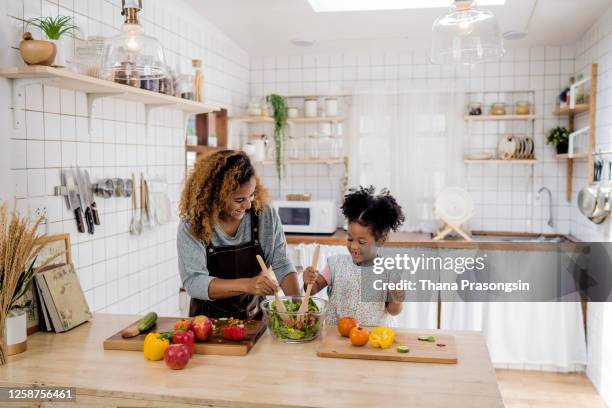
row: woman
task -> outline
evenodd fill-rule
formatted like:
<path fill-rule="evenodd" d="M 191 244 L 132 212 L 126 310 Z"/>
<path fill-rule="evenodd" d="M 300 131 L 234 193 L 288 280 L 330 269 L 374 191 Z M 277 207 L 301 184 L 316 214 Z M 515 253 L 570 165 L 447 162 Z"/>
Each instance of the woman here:
<path fill-rule="evenodd" d="M 299 295 L 299 288 L 294 266 L 286 256 L 286 243 L 279 216 L 268 204 L 268 193 L 255 174 L 255 170 L 246 153 L 224 149 L 197 160 L 193 174 L 188 179 L 181 198 L 180 209 L 181 222 L 179 226 L 177 239 L 179 272 L 185 289 L 191 297 L 189 316 L 201 314 L 211 317 L 233 317 L 241 319 L 260 319 L 262 315 L 259 306 L 263 296 L 272 295 L 279 289 L 273 279 L 262 273 L 256 258 L 258 254 L 271 266 L 284 293 L 288 295 Z"/>

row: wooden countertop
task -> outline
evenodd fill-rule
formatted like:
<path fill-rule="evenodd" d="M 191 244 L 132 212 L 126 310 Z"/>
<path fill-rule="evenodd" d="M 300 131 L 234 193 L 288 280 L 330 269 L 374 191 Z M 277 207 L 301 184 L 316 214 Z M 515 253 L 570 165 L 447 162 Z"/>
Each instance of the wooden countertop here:
<path fill-rule="evenodd" d="M 423 364 L 326 358 L 316 357 L 318 341 L 300 345 L 289 345 L 276 342 L 267 331 L 247 357 L 195 355 L 183 371 L 171 371 L 164 363 L 147 361 L 140 352 L 103 350 L 102 344 L 104 339 L 137 319 L 131 315 L 96 314 L 92 321 L 65 333 L 36 333 L 28 338 L 28 351 L 9 358 L 9 364 L 0 368 L 0 386 L 39 384 L 76 387 L 78 407 L 87 404 L 103 405 L 111 402 L 124 406 L 144 406 L 193 407 L 197 405 L 232 407 L 241 406 L 343 407 L 404 406 L 433 408 L 472 407 L 504 407 L 484 338 L 479 332 L 458 331 L 447 332 L 455 335 L 459 361 L 457 365 L 441 364 Z M 423 330 L 424 334 L 436 331 Z"/>
<path fill-rule="evenodd" d="M 574 237 L 570 236 L 554 234 L 539 234 L 504 232 L 472 231 L 474 236 L 486 236 L 493 239 L 486 241 L 468 241 L 455 239 L 433 241 L 430 233 L 412 232 L 398 232 L 390 234 L 384 247 L 409 248 L 467 249 L 526 251 L 551 251 L 572 252 L 585 251 L 585 244 L 577 241 Z M 342 245 L 346 245 L 347 239 L 347 232 L 339 228 L 334 234 L 297 234 L 285 233 L 287 244 L 301 244 Z M 562 242 L 555 243 L 523 240 L 519 242 L 506 241 L 501 238 L 509 236 L 527 239 L 534 239 L 541 236 L 552 238 L 561 238 Z"/>

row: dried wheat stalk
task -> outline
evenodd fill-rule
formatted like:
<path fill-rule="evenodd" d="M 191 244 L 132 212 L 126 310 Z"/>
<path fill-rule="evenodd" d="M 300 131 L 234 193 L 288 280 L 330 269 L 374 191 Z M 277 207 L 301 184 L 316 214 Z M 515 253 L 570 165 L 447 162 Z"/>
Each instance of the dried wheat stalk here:
<path fill-rule="evenodd" d="M 21 218 L 14 206 L 9 219 L 7 204 L 5 203 L 0 206 L 0 365 L 6 364 L 7 359 L 5 339 L 6 319 L 14 303 L 14 297 L 20 276 L 25 273 L 41 249 L 35 242 L 39 238 L 38 229 L 43 219 L 41 216 L 32 226 L 27 217 Z"/>

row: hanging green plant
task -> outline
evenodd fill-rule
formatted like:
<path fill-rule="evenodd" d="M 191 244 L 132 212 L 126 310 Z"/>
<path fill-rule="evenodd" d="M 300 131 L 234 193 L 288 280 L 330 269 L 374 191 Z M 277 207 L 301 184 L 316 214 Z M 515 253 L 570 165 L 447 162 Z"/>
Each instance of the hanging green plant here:
<path fill-rule="evenodd" d="M 277 176 L 280 184 L 282 176 L 282 147 L 284 139 L 284 130 L 287 124 L 288 112 L 288 106 L 285 98 L 276 94 L 271 94 L 266 97 L 266 101 L 271 104 L 274 110 L 274 119 L 275 125 L 274 129 L 275 151 L 275 160 Z"/>

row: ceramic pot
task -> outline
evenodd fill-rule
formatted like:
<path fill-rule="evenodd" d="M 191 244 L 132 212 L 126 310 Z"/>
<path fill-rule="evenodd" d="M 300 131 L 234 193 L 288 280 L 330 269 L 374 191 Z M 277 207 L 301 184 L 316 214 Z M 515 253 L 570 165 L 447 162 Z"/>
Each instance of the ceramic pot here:
<path fill-rule="evenodd" d="M 27 348 L 27 319 L 25 311 L 21 310 L 14 310 L 7 315 L 6 322 L 5 337 L 7 348 L 7 353 L 9 356 L 24 352 Z"/>
<path fill-rule="evenodd" d="M 563 143 L 556 145 L 556 148 L 557 154 L 564 154 L 568 153 L 568 144 L 566 143 Z"/>
<path fill-rule="evenodd" d="M 40 65 L 49 66 L 53 64 L 57 53 L 57 47 L 52 41 L 34 40 L 29 32 L 23 34 L 23 39 L 20 44 L 20 50 L 21 56 L 25 63 L 29 65 Z"/>

